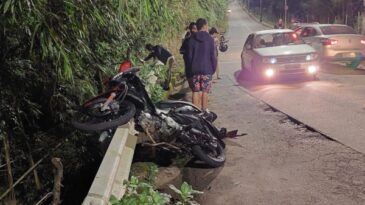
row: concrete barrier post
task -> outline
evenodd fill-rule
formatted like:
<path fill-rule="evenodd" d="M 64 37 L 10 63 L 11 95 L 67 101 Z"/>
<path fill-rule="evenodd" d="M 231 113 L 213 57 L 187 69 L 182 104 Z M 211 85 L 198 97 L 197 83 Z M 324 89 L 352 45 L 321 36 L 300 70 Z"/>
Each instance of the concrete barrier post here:
<path fill-rule="evenodd" d="M 87 197 L 84 200 L 83 205 L 105 205 L 109 204 L 109 200 L 112 195 L 117 196 L 115 197 L 120 198 L 125 194 L 125 189 L 123 186 L 123 181 L 128 179 L 135 148 L 137 140 L 136 132 L 134 129 L 134 124 L 131 120 L 128 124 L 118 127 L 109 146 L 101 164 L 88 193 Z"/>

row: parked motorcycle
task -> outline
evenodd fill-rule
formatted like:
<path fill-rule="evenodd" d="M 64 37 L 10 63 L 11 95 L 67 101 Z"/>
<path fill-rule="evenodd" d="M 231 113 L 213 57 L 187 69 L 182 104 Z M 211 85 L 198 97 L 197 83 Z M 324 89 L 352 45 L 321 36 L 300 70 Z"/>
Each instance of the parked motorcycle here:
<path fill-rule="evenodd" d="M 108 88 L 106 92 L 84 103 L 76 114 L 72 123 L 74 127 L 83 131 L 92 132 L 110 130 L 127 123 L 134 117 L 135 125 L 135 129 L 146 134 L 149 139 L 148 143 L 150 146 L 159 147 L 180 153 L 188 154 L 195 156 L 208 165 L 212 167 L 218 167 L 223 165 L 225 161 L 224 143 L 221 139 L 225 136 L 225 129 L 218 130 L 213 123 L 217 116 L 211 112 L 203 112 L 198 108 L 190 103 L 182 101 L 169 101 L 153 104 L 140 78 L 137 76 L 138 68 L 132 68 L 129 70 L 116 75 L 108 82 Z"/>
<path fill-rule="evenodd" d="M 225 33 L 221 33 L 220 38 L 219 50 L 222 52 L 226 52 L 228 50 L 228 46 L 227 44 L 229 40 L 226 40 L 224 34 Z"/>

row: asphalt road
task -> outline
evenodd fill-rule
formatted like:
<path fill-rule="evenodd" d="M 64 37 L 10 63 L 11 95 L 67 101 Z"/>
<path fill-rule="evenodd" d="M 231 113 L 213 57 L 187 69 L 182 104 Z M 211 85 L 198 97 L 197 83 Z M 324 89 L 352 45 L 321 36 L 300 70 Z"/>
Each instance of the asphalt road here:
<path fill-rule="evenodd" d="M 360 152 L 365 153 L 365 71 L 352 71 L 344 67 L 336 65 L 323 65 L 318 81 L 307 81 L 299 79 L 292 79 L 288 82 L 281 81 L 270 84 L 260 85 L 247 81 L 241 81 L 241 85 L 249 92 L 256 97 L 277 109 L 330 137 Z M 231 76 L 237 75 L 240 70 L 240 55 L 245 40 L 250 33 L 260 30 L 267 29 L 248 15 L 239 7 L 237 3 L 231 4 L 232 13 L 229 14 L 229 31 L 226 37 L 229 41 L 229 51 L 220 55 L 220 60 L 222 69 L 221 73 Z"/>
<path fill-rule="evenodd" d="M 209 169 L 198 167 L 186 167 L 183 172 L 184 180 L 205 193 L 198 200 L 203 205 L 284 205 L 344 205 L 356 205 L 365 204 L 365 155 L 349 147 L 325 137 L 319 133 L 310 130 L 302 124 L 295 123 L 286 115 L 270 108 L 263 100 L 286 112 L 293 116 L 308 112 L 320 112 L 311 118 L 320 118 L 327 113 L 323 111 L 323 107 L 330 104 L 335 110 L 338 102 L 336 97 L 352 82 L 351 94 L 347 93 L 343 95 L 361 97 L 356 93 L 361 93 L 361 76 L 359 72 L 346 72 L 352 76 L 345 75 L 321 74 L 322 81 L 283 84 L 255 86 L 249 85 L 240 86 L 235 79 L 235 74 L 240 68 L 239 54 L 245 39 L 249 32 L 263 28 L 259 24 L 251 20 L 240 8 L 237 3 L 232 3 L 229 7 L 233 10 L 229 17 L 229 23 L 230 29 L 227 35 L 230 42 L 229 52 L 220 55 L 221 80 L 215 80 L 209 99 L 209 109 L 217 113 L 216 125 L 232 130 L 237 129 L 239 134 L 246 133 L 245 135 L 232 139 L 225 139 L 226 145 L 226 162 L 223 167 L 216 169 Z M 350 123 L 346 122 L 339 129 L 352 133 L 349 129 L 343 128 Z M 324 124 L 337 120 L 330 118 L 325 120 Z M 339 74 L 347 73 L 340 69 L 336 69 Z M 347 109 L 357 109 L 352 105 L 348 105 Z M 303 105 L 302 100 L 312 105 Z M 355 97 L 350 98 L 355 102 Z M 331 90 L 336 93 L 330 94 Z"/>

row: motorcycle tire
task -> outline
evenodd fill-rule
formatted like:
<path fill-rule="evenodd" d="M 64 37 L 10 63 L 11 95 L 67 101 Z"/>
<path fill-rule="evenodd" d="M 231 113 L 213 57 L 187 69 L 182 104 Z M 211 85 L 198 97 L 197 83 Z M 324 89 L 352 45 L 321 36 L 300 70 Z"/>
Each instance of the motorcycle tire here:
<path fill-rule="evenodd" d="M 224 44 L 222 44 L 219 46 L 219 50 L 222 52 L 226 52 L 228 49 L 228 45 Z"/>
<path fill-rule="evenodd" d="M 213 156 L 211 156 L 203 150 L 201 146 L 197 145 L 195 145 L 192 147 L 193 151 L 193 154 L 208 165 L 209 166 L 213 168 L 216 168 L 221 166 L 225 163 L 225 159 L 226 159 L 223 146 L 218 141 L 216 150 L 218 154 L 218 156 L 217 157 Z"/>
<path fill-rule="evenodd" d="M 125 107 L 127 108 L 124 113 L 123 113 L 119 116 L 115 118 L 114 119 L 109 116 L 102 117 L 98 115 L 84 114 L 85 116 L 87 115 L 90 117 L 86 121 L 80 122 L 79 119 L 75 119 L 72 121 L 72 125 L 76 128 L 83 131 L 88 132 L 94 132 L 106 130 L 118 127 L 119 126 L 128 123 L 131 118 L 133 118 L 136 112 L 136 108 L 134 104 L 126 100 L 120 103 L 120 107 Z M 106 98 L 99 98 L 94 101 L 88 103 L 88 105 L 91 104 L 91 105 L 99 103 L 99 104 L 106 101 Z M 81 114 L 85 112 L 86 109 L 86 113 L 87 111 L 87 107 L 83 107 L 80 109 L 85 110 L 78 113 Z"/>

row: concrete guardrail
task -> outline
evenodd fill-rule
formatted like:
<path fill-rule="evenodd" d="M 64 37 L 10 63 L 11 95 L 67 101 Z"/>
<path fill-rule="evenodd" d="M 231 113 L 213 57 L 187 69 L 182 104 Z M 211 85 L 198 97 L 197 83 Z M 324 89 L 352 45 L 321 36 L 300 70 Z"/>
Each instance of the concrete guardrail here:
<path fill-rule="evenodd" d="M 109 200 L 112 195 L 117 196 L 115 197 L 120 198 L 125 194 L 125 189 L 123 185 L 124 180 L 128 180 L 130 170 L 136 144 L 137 140 L 136 132 L 134 129 L 134 124 L 131 120 L 129 123 L 118 128 L 117 129 L 109 146 L 101 164 L 95 177 L 88 194 L 84 200 L 82 205 L 105 205 L 110 204 Z"/>

